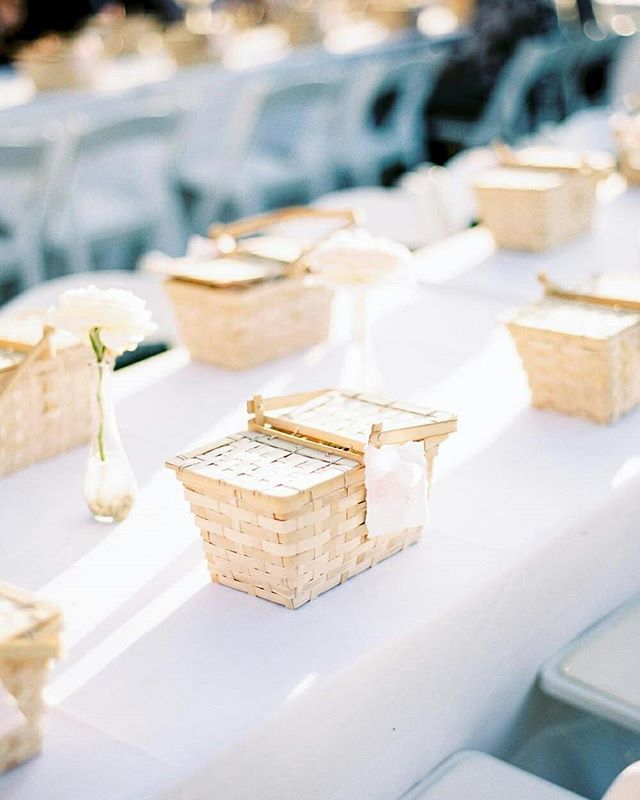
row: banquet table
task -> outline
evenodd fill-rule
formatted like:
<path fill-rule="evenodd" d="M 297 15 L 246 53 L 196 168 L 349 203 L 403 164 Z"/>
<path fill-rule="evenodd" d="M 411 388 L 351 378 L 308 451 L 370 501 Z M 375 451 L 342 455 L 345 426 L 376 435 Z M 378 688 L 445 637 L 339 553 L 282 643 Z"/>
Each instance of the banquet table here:
<path fill-rule="evenodd" d="M 86 454 L 82 447 L 5 477 L 0 484 L 0 575 L 61 605 L 66 621 L 66 652 L 49 679 L 44 754 L 0 778 L 2 800 L 212 800 L 301 800 L 394 800 L 455 749 L 478 748 L 506 757 L 525 734 L 528 703 L 539 665 L 580 631 L 637 592 L 640 556 L 637 522 L 640 512 L 640 413 L 630 413 L 611 428 L 530 408 L 526 381 L 509 337 L 496 321 L 513 303 L 527 299 L 540 258 L 494 253 L 492 265 L 469 268 L 455 289 L 444 281 L 375 290 L 372 300 L 372 334 L 382 390 L 398 398 L 457 413 L 461 424 L 437 457 L 429 523 L 421 542 L 294 612 L 209 582 L 195 527 L 175 476 L 163 467 L 164 459 L 245 427 L 244 401 L 257 392 L 269 397 L 328 385 L 348 385 L 352 367 L 345 298 L 339 298 L 331 340 L 311 350 L 239 374 L 192 362 L 181 347 L 118 372 L 116 384 L 122 433 L 141 486 L 137 502 L 126 522 L 107 528 L 91 521 L 80 493 Z M 592 271 L 601 267 L 597 250 L 585 249 Z M 629 193 L 614 200 L 633 209 L 640 201 Z"/>
<path fill-rule="evenodd" d="M 498 249 L 489 231 L 482 225 L 467 229 L 455 235 L 419 249 L 415 254 L 418 265 L 419 279 L 427 285 L 437 286 L 446 291 L 499 298 L 512 303 L 519 303 L 537 300 L 542 291 L 536 279 L 539 271 L 546 271 L 550 277 L 561 283 L 578 283 L 597 272 L 633 272 L 640 269 L 640 188 L 628 188 L 619 175 L 613 175 L 599 187 L 597 209 L 591 231 L 545 253 L 516 252 Z"/>

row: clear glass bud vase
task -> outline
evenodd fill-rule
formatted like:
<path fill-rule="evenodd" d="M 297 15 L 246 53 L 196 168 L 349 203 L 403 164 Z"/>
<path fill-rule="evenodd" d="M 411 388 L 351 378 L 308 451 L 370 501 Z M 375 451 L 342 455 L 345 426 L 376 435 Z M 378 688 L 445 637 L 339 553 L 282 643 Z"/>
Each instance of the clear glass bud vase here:
<path fill-rule="evenodd" d="M 122 521 L 128 514 L 135 500 L 137 489 L 136 480 L 121 442 L 115 415 L 112 386 L 114 359 L 105 353 L 102 361 L 91 363 L 93 383 L 93 424 L 88 465 L 85 478 L 84 491 L 88 505 L 96 521 L 107 523 Z"/>

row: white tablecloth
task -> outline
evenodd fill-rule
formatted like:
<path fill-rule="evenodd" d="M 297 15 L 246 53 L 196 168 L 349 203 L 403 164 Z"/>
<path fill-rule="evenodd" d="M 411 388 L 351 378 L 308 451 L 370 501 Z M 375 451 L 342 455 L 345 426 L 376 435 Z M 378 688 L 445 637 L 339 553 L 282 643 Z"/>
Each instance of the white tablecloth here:
<path fill-rule="evenodd" d="M 497 282 L 493 293 L 472 287 L 457 293 L 438 285 L 379 293 L 375 309 L 375 348 L 385 387 L 394 396 L 459 413 L 460 428 L 437 456 L 431 525 L 420 543 L 294 612 L 209 583 L 197 534 L 175 477 L 163 467 L 163 458 L 244 426 L 244 400 L 258 391 L 267 396 L 349 381 L 341 326 L 330 344 L 238 375 L 190 362 L 179 349 L 118 374 L 119 418 L 142 489 L 133 512 L 120 527 L 103 527 L 90 522 L 80 493 L 85 453 L 82 448 L 9 476 L 0 483 L 0 575 L 60 604 L 65 612 L 67 655 L 51 675 L 44 755 L 0 778 L 2 800 L 177 800 L 303 800 L 392 800 L 454 749 L 476 746 L 504 756 L 518 741 L 527 700 L 541 662 L 583 628 L 637 591 L 640 557 L 637 523 L 640 513 L 640 415 L 635 412 L 610 429 L 529 408 L 526 383 L 510 340 L 494 321 L 512 303 Z M 512 257 L 513 274 L 524 269 L 520 259 Z"/>
<path fill-rule="evenodd" d="M 615 174 L 599 187 L 599 203 L 591 231 L 547 252 L 535 253 L 498 250 L 488 230 L 481 226 L 469 229 L 433 245 L 427 246 L 416 253 L 420 279 L 429 285 L 438 286 L 443 290 L 504 299 L 512 304 L 533 301 L 540 296 L 541 290 L 537 280 L 538 273 L 543 270 L 558 282 L 575 283 L 598 272 L 634 272 L 640 270 L 640 188 L 625 189 L 625 182 Z"/>

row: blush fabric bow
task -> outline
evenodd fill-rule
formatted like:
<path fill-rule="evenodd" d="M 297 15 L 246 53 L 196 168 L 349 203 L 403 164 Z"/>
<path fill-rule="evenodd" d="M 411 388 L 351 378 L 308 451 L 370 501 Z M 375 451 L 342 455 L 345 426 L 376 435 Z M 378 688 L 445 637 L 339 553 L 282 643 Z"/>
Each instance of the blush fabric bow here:
<path fill-rule="evenodd" d="M 369 538 L 396 533 L 408 528 L 423 526 L 426 520 L 427 504 L 427 463 L 422 445 L 415 442 L 409 442 L 399 446 L 393 445 L 378 448 L 371 446 L 365 447 L 365 483 L 367 503 L 366 524 Z"/>

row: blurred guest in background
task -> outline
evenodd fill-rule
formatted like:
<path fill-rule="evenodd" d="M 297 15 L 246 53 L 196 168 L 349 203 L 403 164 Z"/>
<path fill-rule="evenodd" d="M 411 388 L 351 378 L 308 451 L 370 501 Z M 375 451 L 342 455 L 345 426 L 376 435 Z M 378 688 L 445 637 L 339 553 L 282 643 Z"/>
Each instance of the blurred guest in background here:
<path fill-rule="evenodd" d="M 522 39 L 550 33 L 558 28 L 557 12 L 551 0 L 477 0 L 475 13 L 470 25 L 469 34 L 445 68 L 438 82 L 428 110 L 429 114 L 467 120 L 476 119 L 482 111 L 500 72 Z M 432 143 L 437 151 L 439 143 Z"/>
<path fill-rule="evenodd" d="M 481 111 L 500 71 L 523 38 L 541 35 L 558 28 L 557 15 L 552 4 L 547 0 L 478 0 L 475 14 L 470 27 L 469 35 L 446 67 L 438 82 L 431 105 L 434 112 L 467 119 L 475 119 Z"/>
<path fill-rule="evenodd" d="M 12 46 L 12 42 L 15 31 L 18 30 L 24 21 L 24 8 L 21 0 L 0 0 L 0 63 L 4 63 L 9 58 Z"/>

